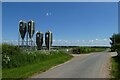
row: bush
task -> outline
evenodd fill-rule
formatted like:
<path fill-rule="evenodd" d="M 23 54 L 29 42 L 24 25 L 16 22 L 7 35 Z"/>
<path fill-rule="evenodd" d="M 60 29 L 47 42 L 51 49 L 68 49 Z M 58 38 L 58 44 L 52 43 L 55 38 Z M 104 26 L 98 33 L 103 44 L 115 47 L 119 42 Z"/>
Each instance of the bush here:
<path fill-rule="evenodd" d="M 72 51 L 73 54 L 80 54 L 80 48 L 74 48 Z"/>
<path fill-rule="evenodd" d="M 12 55 L 16 56 L 15 55 L 17 55 L 20 54 L 20 52 L 21 51 L 19 47 L 16 46 L 8 45 L 8 44 L 2 44 L 2 66 L 3 68 L 6 68 L 6 67 L 11 67 L 13 63 L 14 65 L 15 61 L 13 59 L 15 59 L 15 57 L 13 58 L 13 56 Z M 18 57 L 16 57 L 17 59 Z M 14 63 L 12 61 L 14 61 Z M 12 63 L 11 63 L 12 62 Z M 18 64 L 18 63 L 17 64 Z"/>
<path fill-rule="evenodd" d="M 84 53 L 97 52 L 103 51 L 107 48 L 100 48 L 88 47 L 76 47 L 78 48 L 73 48 L 72 53 L 75 54 L 79 54 L 83 53 L 84 55 Z"/>
<path fill-rule="evenodd" d="M 19 54 L 21 50 L 19 47 L 6 44 L 2 44 L 2 54 L 5 55 L 12 55 Z"/>

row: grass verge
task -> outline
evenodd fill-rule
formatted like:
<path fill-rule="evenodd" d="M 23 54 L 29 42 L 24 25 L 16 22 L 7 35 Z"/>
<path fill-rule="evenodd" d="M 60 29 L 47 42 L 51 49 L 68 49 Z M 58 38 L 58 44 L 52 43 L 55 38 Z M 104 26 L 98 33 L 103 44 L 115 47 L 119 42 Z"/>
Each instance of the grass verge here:
<path fill-rule="evenodd" d="M 2 70 L 2 75 L 3 79 L 6 78 L 17 78 L 15 79 L 22 78 L 27 78 L 31 76 L 35 73 L 39 73 L 43 72 L 56 65 L 63 63 L 68 60 L 72 58 L 72 56 L 67 54 L 66 54 L 59 56 L 59 57 L 48 60 L 41 62 L 36 63 L 28 65 L 15 68 L 5 69 Z"/>
<path fill-rule="evenodd" d="M 113 78 L 120 78 L 120 56 L 114 56 L 116 57 L 112 57 L 111 61 L 112 63 L 112 67 L 111 74 Z"/>
<path fill-rule="evenodd" d="M 58 50 L 54 51 L 50 50 L 52 51 L 38 51 L 30 50 L 32 51 L 27 51 L 24 49 L 16 46 L 5 44 L 3 44 L 2 47 L 2 78 L 5 79 L 9 80 L 10 79 L 15 79 L 19 80 L 17 79 L 27 78 L 33 75 L 33 74 L 43 72 L 56 65 L 63 63 L 68 60 L 72 58 L 72 56 L 63 52 Z"/>

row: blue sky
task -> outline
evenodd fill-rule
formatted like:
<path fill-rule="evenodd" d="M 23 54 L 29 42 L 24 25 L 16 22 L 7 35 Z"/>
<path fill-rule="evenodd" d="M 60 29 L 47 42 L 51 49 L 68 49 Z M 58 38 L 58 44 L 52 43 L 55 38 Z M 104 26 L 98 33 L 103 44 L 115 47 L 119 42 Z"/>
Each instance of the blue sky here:
<path fill-rule="evenodd" d="M 0 43 L 2 43 L 2 3 L 0 1 L 0 12 L 1 10 L 0 15 Z"/>
<path fill-rule="evenodd" d="M 44 2 L 46 3 L 41 2 L 35 3 L 36 2 L 29 3 L 31 2 L 21 2 L 17 3 L 15 2 L 7 3 L 9 2 L 4 2 L 2 5 L 2 30 L 2 37 L 3 41 L 10 40 L 17 40 L 18 38 L 18 24 L 21 19 L 26 21 L 27 22 L 32 19 L 33 20 L 35 21 L 35 30 L 38 31 L 38 30 L 44 32 L 44 34 L 47 30 L 51 30 L 53 33 L 54 45 L 109 45 L 109 38 L 113 33 L 117 33 L 118 31 L 118 7 L 117 2 L 76 2 L 78 3 L 72 2 L 63 2 L 65 3 L 59 2 L 54 2 L 56 3 L 50 2 Z M 34 33 L 34 37 L 35 39 L 35 35 Z"/>

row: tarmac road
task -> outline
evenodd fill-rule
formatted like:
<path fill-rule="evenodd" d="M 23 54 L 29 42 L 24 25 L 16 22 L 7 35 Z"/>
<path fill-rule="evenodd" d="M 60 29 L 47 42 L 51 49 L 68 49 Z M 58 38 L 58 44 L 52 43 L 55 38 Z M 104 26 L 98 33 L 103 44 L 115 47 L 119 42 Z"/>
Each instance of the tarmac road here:
<path fill-rule="evenodd" d="M 109 78 L 110 76 L 109 77 L 110 72 L 109 70 L 110 64 L 109 66 L 110 60 L 110 54 L 112 53 L 108 52 L 95 52 L 97 53 L 85 54 L 81 56 L 82 55 L 75 55 L 75 57 L 69 61 L 61 65 L 59 65 L 50 69 L 47 71 L 37 75 L 32 76 L 32 78 Z"/>

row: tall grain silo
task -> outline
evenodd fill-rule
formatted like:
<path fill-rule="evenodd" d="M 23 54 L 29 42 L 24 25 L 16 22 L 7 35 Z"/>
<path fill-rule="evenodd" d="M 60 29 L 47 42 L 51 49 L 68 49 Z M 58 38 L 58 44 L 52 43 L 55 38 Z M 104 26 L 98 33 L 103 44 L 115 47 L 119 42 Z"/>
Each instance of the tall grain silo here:
<path fill-rule="evenodd" d="M 33 37 L 35 30 L 35 22 L 32 20 L 31 19 L 28 23 L 28 32 L 30 40 L 31 41 L 29 41 L 31 46 L 32 46 L 33 38 Z"/>
<path fill-rule="evenodd" d="M 19 34 L 20 32 L 19 37 L 21 34 L 22 42 L 22 47 L 24 45 L 24 41 L 25 35 L 27 31 L 27 24 L 26 26 L 27 23 L 25 21 L 21 20 L 19 22 Z M 18 39 L 18 43 L 19 43 L 20 43 L 20 39 Z M 21 44 L 19 44 L 17 44 L 19 45 Z"/>
<path fill-rule="evenodd" d="M 48 50 L 50 50 L 50 49 L 52 45 L 52 39 L 53 35 L 52 37 L 52 32 L 48 31 L 45 33 L 45 43 Z"/>
<path fill-rule="evenodd" d="M 33 37 L 35 30 L 35 22 L 31 20 L 28 22 L 28 28 L 29 38 L 31 39 Z"/>
<path fill-rule="evenodd" d="M 39 31 L 37 32 L 36 33 L 36 40 L 37 48 L 39 51 L 42 47 L 43 41 L 43 33 Z"/>

